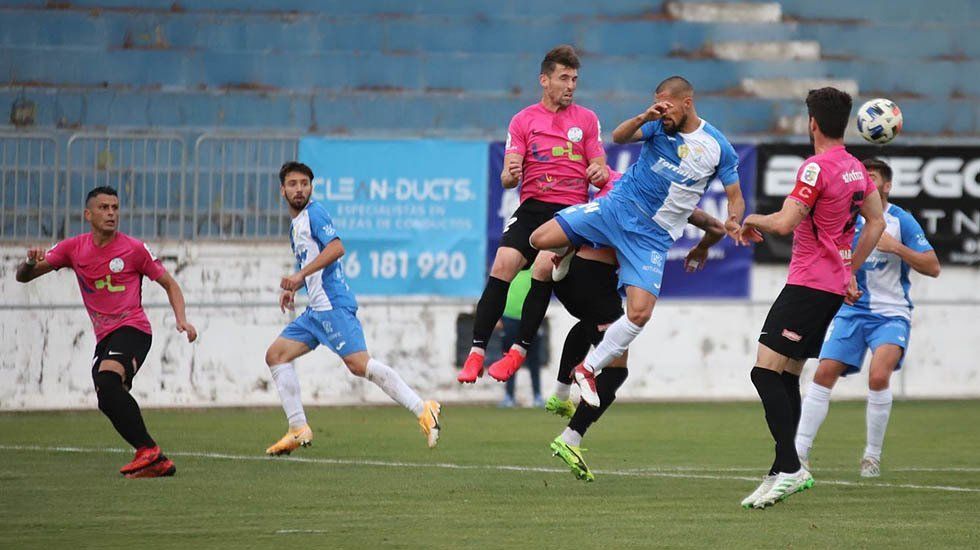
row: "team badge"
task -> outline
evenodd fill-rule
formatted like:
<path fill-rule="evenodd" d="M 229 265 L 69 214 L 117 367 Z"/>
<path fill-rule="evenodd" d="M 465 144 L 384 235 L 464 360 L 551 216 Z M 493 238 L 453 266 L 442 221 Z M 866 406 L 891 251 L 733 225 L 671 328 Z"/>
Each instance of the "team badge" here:
<path fill-rule="evenodd" d="M 577 127 L 573 127 L 568 130 L 567 135 L 568 140 L 574 143 L 580 142 L 583 138 L 583 131 Z"/>
<path fill-rule="evenodd" d="M 109 264 L 109 268 L 112 273 L 118 273 L 123 270 L 125 265 L 123 260 L 118 257 L 111 260 Z"/>
<path fill-rule="evenodd" d="M 655 267 L 662 267 L 664 263 L 664 256 L 662 253 L 655 251 L 651 251 L 650 262 Z"/>
<path fill-rule="evenodd" d="M 677 151 L 679 158 L 683 159 L 687 157 L 690 153 L 689 147 L 685 144 L 681 144 L 678 148 Z"/>
<path fill-rule="evenodd" d="M 817 163 L 811 162 L 804 167 L 800 180 L 803 183 L 810 186 L 815 186 L 820 172 L 820 167 Z"/>

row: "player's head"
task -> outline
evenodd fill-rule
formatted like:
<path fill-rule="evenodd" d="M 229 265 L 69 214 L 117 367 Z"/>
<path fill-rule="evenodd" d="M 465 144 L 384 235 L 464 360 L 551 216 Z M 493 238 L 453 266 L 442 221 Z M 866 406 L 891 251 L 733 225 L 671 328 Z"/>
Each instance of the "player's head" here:
<path fill-rule="evenodd" d="M 119 200 L 116 189 L 108 186 L 101 186 L 93 189 L 86 196 L 84 215 L 86 221 L 90 222 L 94 231 L 106 233 L 114 232 L 117 228 L 118 222 Z"/>
<path fill-rule="evenodd" d="M 563 108 L 572 104 L 574 94 L 577 84 L 578 72 L 580 61 L 573 47 L 569 45 L 560 45 L 548 52 L 542 61 L 539 81 L 543 90 L 543 94 L 551 103 Z"/>
<path fill-rule="evenodd" d="M 670 135 L 685 127 L 690 117 L 694 112 L 694 87 L 688 80 L 680 76 L 671 76 L 660 83 L 655 90 L 655 101 L 660 102 L 667 102 L 671 105 L 661 118 L 664 131 Z"/>
<path fill-rule="evenodd" d="M 845 129 L 849 120 L 852 104 L 852 97 L 845 92 L 832 87 L 825 87 L 820 89 L 810 90 L 806 98 L 809 120 L 809 136 L 812 144 L 817 133 L 830 140 L 839 140 L 843 138 Z"/>
<path fill-rule="evenodd" d="M 868 158 L 863 161 L 864 166 L 879 192 L 883 200 L 887 202 L 892 186 L 892 170 L 890 166 L 879 158 Z"/>
<path fill-rule="evenodd" d="M 310 167 L 302 163 L 295 161 L 289 161 L 282 165 L 279 173 L 279 177 L 281 186 L 281 193 L 291 207 L 296 210 L 303 210 L 308 203 L 312 194 L 312 181 L 314 176 Z"/>

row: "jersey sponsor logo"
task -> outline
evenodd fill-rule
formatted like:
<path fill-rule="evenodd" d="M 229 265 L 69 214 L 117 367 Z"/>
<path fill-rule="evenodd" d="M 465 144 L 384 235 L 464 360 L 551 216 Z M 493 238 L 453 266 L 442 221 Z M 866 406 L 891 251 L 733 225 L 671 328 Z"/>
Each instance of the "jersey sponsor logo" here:
<path fill-rule="evenodd" d="M 800 342 L 803 337 L 797 333 L 792 331 L 788 329 L 784 329 L 781 334 L 781 336 L 791 341 L 796 342 Z"/>
<path fill-rule="evenodd" d="M 844 182 L 849 183 L 856 182 L 854 181 L 864 180 L 864 175 L 860 172 L 855 170 L 851 170 L 842 174 L 842 179 L 843 177 Z"/>
<path fill-rule="evenodd" d="M 551 153 L 553 157 L 558 157 L 567 156 L 568 159 L 574 161 L 578 161 L 583 159 L 582 155 L 575 154 L 573 150 L 573 145 L 571 141 L 566 141 L 566 147 L 556 146 L 552 148 Z"/>
<path fill-rule="evenodd" d="M 816 184 L 820 171 L 820 167 L 816 162 L 811 162 L 805 166 L 800 178 L 801 182 L 812 187 Z"/>
<path fill-rule="evenodd" d="M 125 285 L 113 285 L 111 281 L 111 275 L 107 275 L 104 279 L 96 280 L 95 283 L 95 288 L 98 290 L 102 290 L 104 289 L 111 293 L 115 293 L 122 292 L 126 289 Z"/>
<path fill-rule="evenodd" d="M 332 236 L 336 235 L 336 229 L 331 225 L 327 224 L 322 227 L 322 230 L 326 236 Z"/>
<path fill-rule="evenodd" d="M 567 138 L 573 143 L 578 143 L 582 141 L 583 137 L 583 132 L 581 128 L 577 127 L 571 127 L 567 132 Z"/>
<path fill-rule="evenodd" d="M 124 262 L 121 258 L 117 257 L 112 259 L 109 263 L 109 268 L 112 273 L 118 273 L 122 271 L 125 266 Z"/>

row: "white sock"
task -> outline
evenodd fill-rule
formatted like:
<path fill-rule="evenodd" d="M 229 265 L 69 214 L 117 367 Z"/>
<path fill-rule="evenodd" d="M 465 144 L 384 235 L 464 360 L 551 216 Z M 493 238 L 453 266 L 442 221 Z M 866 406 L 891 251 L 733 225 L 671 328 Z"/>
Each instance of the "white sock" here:
<path fill-rule="evenodd" d="M 285 363 L 270 367 L 270 371 L 278 390 L 284 411 L 291 429 L 302 427 L 307 421 L 301 400 L 301 388 L 293 363 Z"/>
<path fill-rule="evenodd" d="M 373 358 L 368 361 L 366 372 L 366 378 L 378 386 L 395 401 L 410 411 L 416 416 L 421 415 L 424 409 L 423 401 L 415 391 L 411 389 L 397 373 L 390 367 Z"/>
<path fill-rule="evenodd" d="M 558 399 L 563 400 L 569 399 L 571 384 L 568 384 L 556 381 L 555 389 L 554 390 L 554 394 Z"/>
<path fill-rule="evenodd" d="M 567 445 L 577 447 L 581 446 L 582 435 L 575 431 L 570 428 L 566 428 L 561 435 L 562 439 Z"/>
<path fill-rule="evenodd" d="M 867 405 L 866 419 L 867 423 L 867 442 L 864 456 L 880 460 L 883 443 L 893 401 L 893 397 L 890 388 L 879 391 L 869 391 Z"/>
<path fill-rule="evenodd" d="M 796 449 L 799 456 L 808 457 L 815 437 L 829 410 L 831 390 L 813 382 L 809 386 L 801 407 L 801 415 L 795 440 Z"/>
<path fill-rule="evenodd" d="M 589 352 L 584 363 L 585 367 L 597 374 L 615 359 L 624 353 L 635 338 L 639 335 L 643 328 L 631 322 L 626 316 L 622 316 L 607 328 L 601 342 Z"/>

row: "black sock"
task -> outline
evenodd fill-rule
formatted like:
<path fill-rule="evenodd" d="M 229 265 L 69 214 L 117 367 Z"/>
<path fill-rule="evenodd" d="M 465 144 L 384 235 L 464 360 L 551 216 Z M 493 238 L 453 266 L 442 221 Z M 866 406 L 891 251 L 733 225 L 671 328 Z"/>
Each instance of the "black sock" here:
<path fill-rule="evenodd" d="M 557 381 L 566 384 L 571 384 L 572 380 L 572 371 L 579 363 L 583 362 L 589 350 L 591 343 L 591 334 L 596 331 L 596 327 L 583 321 L 579 321 L 570 330 L 566 337 L 561 355 L 557 377 Z"/>
<path fill-rule="evenodd" d="M 600 399 L 600 406 L 596 408 L 590 407 L 583 402 L 579 404 L 568 425 L 569 428 L 584 436 L 589 427 L 597 421 L 614 401 L 616 396 L 616 392 L 628 376 L 628 368 L 606 367 L 596 378 L 596 389 Z"/>
<path fill-rule="evenodd" d="M 549 281 L 540 281 L 532 278 L 530 288 L 523 304 L 519 336 L 516 343 L 525 349 L 529 349 L 537 334 L 548 308 L 552 292 L 553 282 Z"/>
<path fill-rule="evenodd" d="M 799 379 L 799 375 L 795 375 L 791 373 L 784 371 L 781 376 L 790 403 L 790 407 L 793 414 L 793 419 L 792 423 L 794 430 L 794 439 L 796 430 L 798 426 L 801 415 L 801 399 Z"/>
<path fill-rule="evenodd" d="M 494 277 L 490 276 L 477 306 L 473 328 L 473 346 L 485 349 L 492 334 L 494 327 L 501 317 L 505 308 L 507 295 L 510 283 Z"/>
<path fill-rule="evenodd" d="M 98 407 L 109 419 L 118 433 L 131 445 L 135 448 L 146 447 L 152 447 L 156 445 L 148 433 L 143 420 L 140 409 L 134 398 L 123 386 L 122 379 L 117 373 L 109 371 L 100 371 L 95 374 L 94 378 L 98 400 Z"/>
<path fill-rule="evenodd" d="M 800 469 L 799 459 L 796 452 L 794 440 L 796 430 L 793 421 L 793 411 L 781 375 L 774 371 L 758 367 L 754 367 L 751 372 L 751 379 L 762 401 L 764 407 L 766 420 L 772 436 L 775 441 L 775 460 L 770 471 L 771 475 L 780 472 L 792 473 Z"/>

